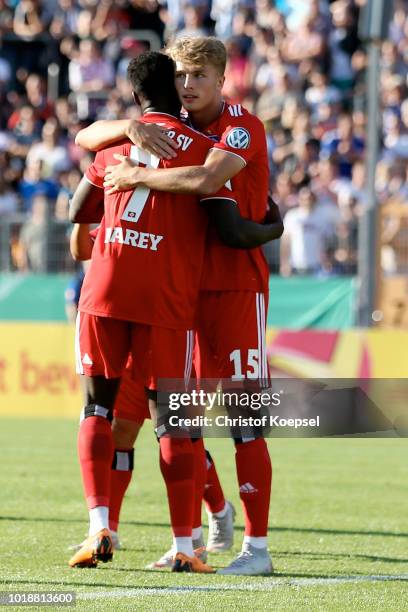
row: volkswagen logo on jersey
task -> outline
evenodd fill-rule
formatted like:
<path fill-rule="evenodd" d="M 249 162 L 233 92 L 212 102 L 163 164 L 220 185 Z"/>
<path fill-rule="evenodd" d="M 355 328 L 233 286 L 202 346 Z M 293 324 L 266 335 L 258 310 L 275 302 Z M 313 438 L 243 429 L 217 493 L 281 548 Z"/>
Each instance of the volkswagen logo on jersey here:
<path fill-rule="evenodd" d="M 239 127 L 231 130 L 228 135 L 226 139 L 226 143 L 231 147 L 237 149 L 248 149 L 250 142 L 250 135 L 248 131 L 243 128 Z"/>

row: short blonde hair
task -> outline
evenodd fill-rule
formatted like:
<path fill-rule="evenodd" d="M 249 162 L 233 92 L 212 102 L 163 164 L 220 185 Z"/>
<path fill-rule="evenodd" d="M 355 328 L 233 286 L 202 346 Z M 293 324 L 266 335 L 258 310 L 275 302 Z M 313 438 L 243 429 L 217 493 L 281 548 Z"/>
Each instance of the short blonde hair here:
<path fill-rule="evenodd" d="M 220 75 L 224 74 L 226 66 L 227 56 L 226 49 L 223 43 L 215 37 L 184 37 L 177 40 L 166 49 L 166 53 L 175 61 L 180 61 L 197 66 L 203 66 L 206 64 L 211 64 L 219 71 Z"/>

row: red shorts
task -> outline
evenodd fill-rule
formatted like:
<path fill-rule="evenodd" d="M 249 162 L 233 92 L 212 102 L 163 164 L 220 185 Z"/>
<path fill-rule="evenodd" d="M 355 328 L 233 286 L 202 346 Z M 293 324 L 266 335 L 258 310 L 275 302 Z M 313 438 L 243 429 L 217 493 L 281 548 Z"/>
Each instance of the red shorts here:
<path fill-rule="evenodd" d="M 145 385 L 142 376 L 138 376 L 138 370 L 133 368 L 132 360 L 130 358 L 127 365 L 123 372 L 119 389 L 115 402 L 114 409 L 114 417 L 142 424 L 144 420 L 150 418 L 149 408 L 145 390 Z"/>
<path fill-rule="evenodd" d="M 233 291 L 201 291 L 198 305 L 196 327 L 196 347 L 194 357 L 194 364 L 198 378 L 205 379 L 258 380 L 266 387 L 269 383 L 269 369 L 267 359 L 265 334 L 266 328 L 266 317 L 268 302 L 268 294 L 260 293 Z"/>
<path fill-rule="evenodd" d="M 76 372 L 88 376 L 103 376 L 107 378 L 121 378 L 130 354 L 133 362 L 134 377 L 147 387 L 151 389 L 156 389 L 158 379 L 173 379 L 184 380 L 187 384 L 191 374 L 193 342 L 193 332 L 176 330 L 123 321 L 79 312 L 77 317 L 75 342 L 76 364 Z"/>

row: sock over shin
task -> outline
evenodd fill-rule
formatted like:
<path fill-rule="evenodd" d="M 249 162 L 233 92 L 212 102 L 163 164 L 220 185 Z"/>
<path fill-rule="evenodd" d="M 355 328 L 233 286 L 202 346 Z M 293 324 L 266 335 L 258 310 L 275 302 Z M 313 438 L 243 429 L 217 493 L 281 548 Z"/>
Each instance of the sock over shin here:
<path fill-rule="evenodd" d="M 194 471 L 194 459 L 193 446 L 190 438 L 175 438 L 164 436 L 159 439 L 160 445 L 160 467 L 166 485 L 168 498 L 172 530 L 175 537 L 187 537 L 191 539 L 194 514 L 194 494 L 195 490 Z"/>
<path fill-rule="evenodd" d="M 110 422 L 105 416 L 97 416 L 93 414 L 92 416 L 86 416 L 81 420 L 78 436 L 78 450 L 82 476 L 84 490 L 88 508 L 91 509 L 97 506 L 109 506 L 110 488 L 110 474 L 114 447 Z M 91 414 L 90 406 L 85 407 L 85 416 L 87 410 Z"/>
<path fill-rule="evenodd" d="M 265 440 L 262 437 L 248 442 L 236 444 L 236 463 L 237 473 L 240 490 L 240 497 L 243 504 L 245 520 L 245 536 L 264 537 L 267 535 L 268 520 L 272 477 L 272 468 L 269 453 Z"/>
<path fill-rule="evenodd" d="M 132 477 L 134 461 L 134 449 L 125 449 L 123 450 L 115 449 L 114 454 L 111 471 L 110 494 L 109 515 L 109 526 L 112 531 L 118 531 L 118 527 L 121 507 L 124 497 Z"/>

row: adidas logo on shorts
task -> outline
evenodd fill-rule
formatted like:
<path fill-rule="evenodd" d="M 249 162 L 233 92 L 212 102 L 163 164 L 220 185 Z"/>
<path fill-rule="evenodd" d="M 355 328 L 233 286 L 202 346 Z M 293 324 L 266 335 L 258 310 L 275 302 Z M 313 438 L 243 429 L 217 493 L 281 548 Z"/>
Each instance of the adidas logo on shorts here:
<path fill-rule="evenodd" d="M 88 354 L 89 353 L 85 353 L 85 354 L 82 360 L 82 364 L 87 365 L 93 365 L 93 361 L 92 360 Z"/>

